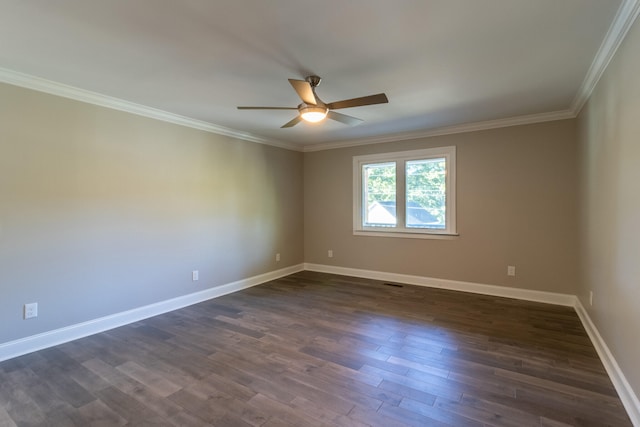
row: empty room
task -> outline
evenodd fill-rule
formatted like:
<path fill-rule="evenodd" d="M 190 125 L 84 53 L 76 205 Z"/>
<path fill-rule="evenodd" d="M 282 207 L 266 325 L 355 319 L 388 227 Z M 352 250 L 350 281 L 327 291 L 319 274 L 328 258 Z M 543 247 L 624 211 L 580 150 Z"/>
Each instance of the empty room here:
<path fill-rule="evenodd" d="M 340 0 L 204 1 L 0 0 L 0 427 L 53 426 L 541 426 L 640 426 L 640 21 L 640 0 Z"/>

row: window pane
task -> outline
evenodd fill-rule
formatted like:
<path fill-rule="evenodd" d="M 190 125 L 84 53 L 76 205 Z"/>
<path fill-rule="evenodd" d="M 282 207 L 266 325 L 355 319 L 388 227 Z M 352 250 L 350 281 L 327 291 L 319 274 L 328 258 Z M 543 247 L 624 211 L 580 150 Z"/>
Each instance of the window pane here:
<path fill-rule="evenodd" d="M 423 228 L 446 229 L 446 158 L 433 158 L 432 159 L 408 161 L 406 163 L 406 227 Z"/>
<path fill-rule="evenodd" d="M 395 161 L 391 163 L 367 164 L 363 166 L 363 226 L 393 227 L 397 225 L 396 208 L 396 168 Z"/>

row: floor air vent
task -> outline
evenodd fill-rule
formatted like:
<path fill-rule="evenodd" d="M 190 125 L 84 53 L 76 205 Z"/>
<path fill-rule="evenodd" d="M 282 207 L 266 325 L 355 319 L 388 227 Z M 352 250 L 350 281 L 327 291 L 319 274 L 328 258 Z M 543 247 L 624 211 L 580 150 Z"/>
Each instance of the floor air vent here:
<path fill-rule="evenodd" d="M 385 286 L 399 287 L 403 287 L 404 286 L 400 284 L 388 283 L 384 283 Z"/>

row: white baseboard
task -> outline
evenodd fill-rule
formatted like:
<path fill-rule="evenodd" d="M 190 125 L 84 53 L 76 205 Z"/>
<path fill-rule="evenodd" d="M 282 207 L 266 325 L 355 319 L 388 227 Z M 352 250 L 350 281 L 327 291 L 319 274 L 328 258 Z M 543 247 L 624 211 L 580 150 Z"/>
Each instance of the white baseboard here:
<path fill-rule="evenodd" d="M 620 398 L 634 426 L 640 427 L 640 401 L 630 385 L 621 369 L 580 300 L 576 298 L 575 309 L 599 356 Z"/>
<path fill-rule="evenodd" d="M 0 344 L 0 361 L 5 360 L 108 330 L 171 311 L 251 287 L 304 270 L 302 264 L 292 266 L 266 273 L 190 294 L 152 304 L 58 329 Z"/>
<path fill-rule="evenodd" d="M 514 288 L 460 281 L 442 279 L 411 275 L 392 273 L 315 264 L 305 263 L 303 268 L 306 270 L 352 276 L 377 280 L 395 282 L 428 287 L 510 298 L 573 307 L 577 298 L 573 295 Z"/>

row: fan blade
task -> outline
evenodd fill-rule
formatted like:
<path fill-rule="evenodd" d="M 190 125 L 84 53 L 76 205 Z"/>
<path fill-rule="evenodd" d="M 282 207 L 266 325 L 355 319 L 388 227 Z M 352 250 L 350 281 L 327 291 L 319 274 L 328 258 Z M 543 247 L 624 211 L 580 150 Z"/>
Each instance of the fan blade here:
<path fill-rule="evenodd" d="M 388 99 L 384 93 L 378 94 L 362 97 L 339 101 L 333 102 L 325 105 L 332 110 L 346 108 L 377 104 L 388 103 Z"/>
<path fill-rule="evenodd" d="M 295 107 L 271 107 L 251 106 L 238 106 L 237 109 L 242 110 L 296 110 L 299 108 Z"/>
<path fill-rule="evenodd" d="M 350 116 L 332 111 L 329 111 L 327 115 L 328 118 L 332 119 L 351 126 L 356 125 L 362 122 L 364 120 Z"/>
<path fill-rule="evenodd" d="M 295 126 L 298 123 L 302 120 L 301 116 L 299 115 L 281 127 L 282 128 L 287 128 Z"/>
<path fill-rule="evenodd" d="M 307 81 L 291 79 L 288 80 L 304 103 L 311 105 L 316 105 L 317 101 L 314 93 L 311 86 Z"/>

